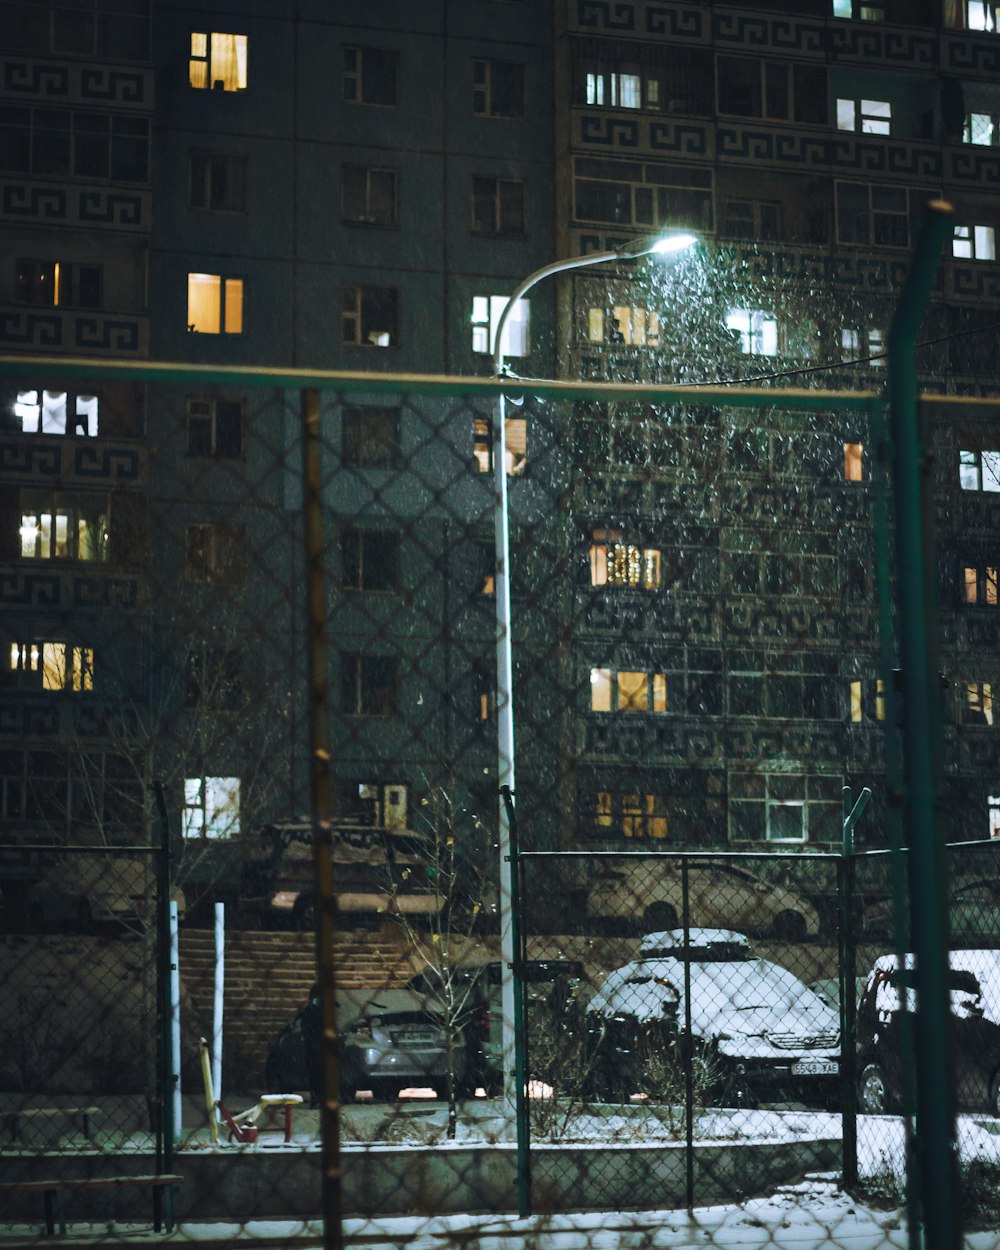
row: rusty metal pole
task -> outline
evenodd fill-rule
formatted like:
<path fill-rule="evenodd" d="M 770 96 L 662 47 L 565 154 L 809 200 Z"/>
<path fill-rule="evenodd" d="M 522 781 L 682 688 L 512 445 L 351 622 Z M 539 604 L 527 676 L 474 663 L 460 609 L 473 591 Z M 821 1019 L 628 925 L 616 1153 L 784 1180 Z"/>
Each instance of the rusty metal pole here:
<path fill-rule="evenodd" d="M 343 1244 L 340 1140 L 339 1065 L 337 1051 L 336 986 L 334 959 L 335 898 L 331 824 L 331 793 L 325 596 L 323 570 L 322 482 L 319 391 L 308 389 L 302 391 L 303 463 L 303 524 L 307 625 L 310 785 L 315 871 L 317 981 L 320 988 L 321 1016 L 320 1060 L 321 1064 L 321 1200 L 325 1250 L 341 1250 Z"/>

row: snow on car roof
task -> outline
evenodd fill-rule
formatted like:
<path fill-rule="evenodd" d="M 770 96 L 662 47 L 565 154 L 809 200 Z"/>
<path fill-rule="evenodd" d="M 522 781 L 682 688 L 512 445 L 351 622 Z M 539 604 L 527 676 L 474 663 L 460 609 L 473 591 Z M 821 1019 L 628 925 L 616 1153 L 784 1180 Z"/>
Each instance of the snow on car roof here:
<path fill-rule="evenodd" d="M 714 928 L 692 927 L 688 931 L 687 949 L 691 951 L 707 950 L 718 946 L 736 947 L 747 950 L 751 949 L 747 935 L 734 931 Z M 671 954 L 685 948 L 685 930 L 681 928 L 647 934 L 640 943 L 640 957 L 650 957 L 658 955 Z"/>

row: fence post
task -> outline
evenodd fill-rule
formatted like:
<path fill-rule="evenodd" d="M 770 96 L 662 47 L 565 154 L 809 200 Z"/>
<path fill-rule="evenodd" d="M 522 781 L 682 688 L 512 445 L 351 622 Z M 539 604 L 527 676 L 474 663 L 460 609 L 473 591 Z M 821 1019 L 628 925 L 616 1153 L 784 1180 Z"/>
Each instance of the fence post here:
<path fill-rule="evenodd" d="M 872 792 L 866 787 L 852 810 L 850 788 L 845 786 L 842 791 L 843 801 L 843 829 L 842 852 L 838 862 L 840 975 L 841 1063 L 842 1156 L 842 1182 L 845 1189 L 851 1190 L 858 1182 L 857 1144 L 856 1032 L 856 953 L 854 888 L 855 870 L 854 847 L 854 825 Z"/>
<path fill-rule="evenodd" d="M 308 683 L 310 786 L 313 825 L 316 913 L 316 960 L 321 1009 L 320 1061 L 321 1065 L 321 1202 L 324 1250 L 339 1250 L 343 1243 L 340 1144 L 339 1064 L 337 1054 L 336 982 L 333 949 L 335 921 L 335 901 L 331 817 L 331 793 L 325 628 L 326 611 L 323 569 L 322 484 L 319 392 L 311 389 L 302 390 L 303 469 L 303 524 L 308 652 Z"/>
<path fill-rule="evenodd" d="M 174 1052 L 173 1007 L 171 988 L 172 976 L 172 946 L 170 934 L 170 854 L 168 813 L 162 785 L 158 780 L 154 785 L 154 794 L 160 823 L 160 846 L 155 858 L 157 869 L 157 896 L 158 994 L 161 1016 L 160 1042 L 161 1078 L 159 1127 L 162 1140 L 162 1153 L 158 1148 L 164 1174 L 174 1171 L 174 1148 L 177 1131 L 174 1108 L 174 1087 L 179 1066 Z M 169 1233 L 173 1228 L 173 1188 L 165 1185 L 162 1192 L 164 1228 Z"/>
<path fill-rule="evenodd" d="M 510 972 L 513 986 L 514 1064 L 516 1143 L 516 1179 L 519 1216 L 523 1218 L 531 1213 L 531 1185 L 529 1101 L 526 1097 L 527 1063 L 527 1048 L 525 1008 L 525 984 L 522 973 L 526 953 L 521 913 L 522 884 L 516 812 L 510 787 L 504 784 L 500 789 L 501 802 L 506 812 L 509 839 L 508 846 L 510 861 L 510 907 L 509 930 L 514 959 Z"/>
<path fill-rule="evenodd" d="M 915 338 L 935 277 L 943 242 L 954 216 L 951 206 L 939 200 L 930 203 L 888 336 L 890 416 L 892 434 L 900 645 L 904 692 L 903 727 L 906 837 L 910 850 L 910 884 L 912 936 L 919 1007 L 916 1018 L 916 1164 L 928 1250 L 957 1250 L 961 1239 L 955 1119 L 954 1071 L 951 1052 L 947 925 L 944 883 L 945 866 L 938 823 L 941 721 L 932 588 L 927 566 L 929 535 L 926 520 L 925 449 L 918 431 Z"/>
<path fill-rule="evenodd" d="M 684 1011 L 685 1025 L 682 1043 L 685 1071 L 685 1116 L 686 1126 L 685 1189 L 687 1210 L 692 1211 L 694 1204 L 694 1097 L 693 1048 L 690 955 L 689 863 L 686 856 L 681 861 L 682 897 L 682 920 L 684 935 Z"/>

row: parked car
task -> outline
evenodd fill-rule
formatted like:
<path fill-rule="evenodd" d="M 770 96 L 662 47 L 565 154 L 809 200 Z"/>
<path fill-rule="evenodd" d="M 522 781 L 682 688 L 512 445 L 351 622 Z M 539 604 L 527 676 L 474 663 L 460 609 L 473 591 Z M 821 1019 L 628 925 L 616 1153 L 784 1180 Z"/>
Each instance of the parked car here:
<path fill-rule="evenodd" d="M 472 1094 L 481 1087 L 487 1095 L 498 1093 L 502 1085 L 503 1035 L 501 961 L 492 960 L 479 963 L 468 963 L 450 971 L 453 999 L 457 1008 L 454 1018 L 467 1056 L 463 1091 Z M 579 960 L 524 960 L 519 969 L 525 992 L 528 1059 L 532 1054 L 532 1036 L 539 1037 L 562 1025 L 572 1027 L 590 987 L 586 972 Z M 445 991 L 442 978 L 436 970 L 428 968 L 412 976 L 408 984 L 429 1010 L 440 1009 Z"/>
<path fill-rule="evenodd" d="M 950 889 L 948 909 L 950 938 L 956 943 L 969 943 L 978 948 L 993 946 L 1000 947 L 1000 883 L 986 879 L 967 879 L 953 882 Z M 893 936 L 894 900 L 890 898 L 879 900 L 865 909 L 862 919 L 863 932 L 867 935 L 888 939 Z"/>
<path fill-rule="evenodd" d="M 799 940 L 820 933 L 820 918 L 813 904 L 784 888 L 767 883 L 741 867 L 729 863 L 692 861 L 687 872 L 690 923 L 700 926 L 717 926 L 759 935 L 771 934 L 786 940 Z M 587 917 L 639 922 L 644 932 L 668 931 L 681 924 L 683 917 L 683 891 L 682 870 L 679 861 L 651 861 L 617 865 L 604 871 L 600 879 L 591 887 L 587 902 Z"/>
<path fill-rule="evenodd" d="M 685 978 L 690 977 L 691 1031 L 703 1083 L 720 1098 L 737 1089 L 741 1098 L 756 1098 L 765 1088 L 788 1087 L 825 1100 L 833 1096 L 839 1071 L 840 1043 L 838 1014 L 786 968 L 753 955 L 747 935 L 732 930 L 693 928 L 686 945 L 684 929 L 647 935 L 642 941 L 638 959 L 610 973 L 586 1006 L 591 1044 L 592 1087 L 598 1096 L 625 1097 L 649 1089 L 648 1063 L 655 1054 L 661 1067 L 677 1063 L 676 1046 L 687 1025 Z"/>
<path fill-rule="evenodd" d="M 30 929 L 39 930 L 56 925 L 67 925 L 87 931 L 105 923 L 135 921 L 148 916 L 152 920 L 155 907 L 155 881 L 153 860 L 136 856 L 98 855 L 82 852 L 62 855 L 50 862 L 40 878 L 27 889 L 24 898 L 24 915 Z M 182 915 L 184 911 L 184 893 L 175 887 L 173 895 Z"/>
<path fill-rule="evenodd" d="M 339 1035 L 340 1100 L 351 1101 L 361 1089 L 370 1091 L 375 1098 L 395 1098 L 405 1086 L 432 1087 L 441 1097 L 446 1089 L 448 1063 L 446 1025 L 440 1014 L 426 1008 L 420 995 L 408 989 L 372 989 L 341 992 L 336 998 Z M 265 1084 L 269 1092 L 309 1092 L 314 1102 L 318 1101 L 320 1089 L 320 1062 L 321 1008 L 319 998 L 314 996 L 275 1039 L 265 1064 Z M 465 1073 L 465 1051 L 460 1045 L 453 1055 L 453 1075 L 461 1089 Z"/>
<path fill-rule="evenodd" d="M 956 1096 L 960 1105 L 1000 1116 L 1000 950 L 953 950 L 949 955 L 949 980 L 953 1047 L 956 1069 Z M 868 1114 L 892 1113 L 901 1106 L 902 1081 L 900 1029 L 905 1015 L 914 1012 L 916 996 L 912 955 L 907 955 L 902 965 L 894 954 L 877 958 L 866 982 L 857 1018 L 858 1079 L 858 1110 Z"/>

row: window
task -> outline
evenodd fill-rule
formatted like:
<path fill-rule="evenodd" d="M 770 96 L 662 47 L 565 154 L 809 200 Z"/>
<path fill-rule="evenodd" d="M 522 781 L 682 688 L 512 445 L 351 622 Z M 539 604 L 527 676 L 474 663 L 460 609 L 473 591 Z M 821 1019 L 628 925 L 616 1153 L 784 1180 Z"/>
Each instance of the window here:
<path fill-rule="evenodd" d="M 891 135 L 891 102 L 879 100 L 838 98 L 836 104 L 837 130 L 866 134 Z"/>
<path fill-rule="evenodd" d="M 400 537 L 396 532 L 349 530 L 344 532 L 340 540 L 342 572 L 341 585 L 345 590 L 392 591 L 398 589 L 400 566 Z"/>
<path fill-rule="evenodd" d="M 345 101 L 364 105 L 393 106 L 397 103 L 397 88 L 398 54 L 394 51 L 371 47 L 345 46 L 343 50 L 343 97 Z"/>
<path fill-rule="evenodd" d="M 884 683 L 881 678 L 874 681 L 851 680 L 850 685 L 850 719 L 852 723 L 861 723 L 867 721 L 883 721 L 885 717 L 885 706 Z"/>
<path fill-rule="evenodd" d="M 587 312 L 587 326 L 588 340 L 593 343 L 606 343 L 627 346 L 654 347 L 660 345 L 660 319 L 658 313 L 642 306 L 621 304 L 608 309 L 591 307 Z"/>
<path fill-rule="evenodd" d="M 522 236 L 525 230 L 524 183 L 519 179 L 474 176 L 472 180 L 472 234 L 484 236 Z"/>
<path fill-rule="evenodd" d="M 664 713 L 668 710 L 667 699 L 667 679 L 664 673 L 619 670 L 608 668 L 592 668 L 590 672 L 590 703 L 591 711 L 602 713 L 619 712 L 643 712 Z"/>
<path fill-rule="evenodd" d="M 863 445 L 859 443 L 844 443 L 844 478 L 848 481 L 863 481 Z"/>
<path fill-rule="evenodd" d="M 964 18 L 964 28 L 972 31 L 993 33 L 1000 29 L 1000 11 L 997 4 L 990 0 L 953 0 L 944 6 L 946 24 L 962 27 Z"/>
<path fill-rule="evenodd" d="M 837 225 L 838 238 L 841 243 L 898 247 L 909 247 L 911 239 L 910 220 L 912 211 L 919 206 L 921 198 L 919 192 L 911 206 L 911 193 L 906 189 L 845 182 L 837 182 L 836 187 Z"/>
<path fill-rule="evenodd" d="M 519 63 L 493 59 L 473 60 L 472 112 L 475 117 L 522 119 L 525 114 L 525 83 L 524 66 Z"/>
<path fill-rule="evenodd" d="M 608 790 L 598 791 L 590 797 L 594 833 L 598 838 L 641 840 L 647 839 L 662 840 L 668 836 L 667 797 L 657 793 L 637 789 L 633 791 L 620 792 Z"/>
<path fill-rule="evenodd" d="M 397 170 L 386 167 L 372 167 L 344 164 L 342 168 L 342 214 L 345 221 L 356 224 L 388 226 L 398 225 Z"/>
<path fill-rule="evenodd" d="M 238 335 L 243 333 L 244 283 L 242 279 L 226 278 L 221 275 L 201 273 L 188 273 L 187 319 L 188 331 L 193 333 Z"/>
<path fill-rule="evenodd" d="M 495 721 L 496 701 L 496 680 L 495 667 L 480 662 L 473 669 L 474 707 L 476 719 L 480 722 L 486 722 Z"/>
<path fill-rule="evenodd" d="M 91 692 L 94 687 L 94 649 L 61 642 L 40 642 L 12 643 L 9 650 L 9 668 L 20 684 L 46 691 Z"/>
<path fill-rule="evenodd" d="M 621 531 L 597 528 L 592 531 L 592 541 L 589 549 L 590 581 L 591 586 L 609 586 L 650 590 L 659 588 L 661 581 L 661 554 L 659 549 L 642 545 L 639 540 L 624 537 Z"/>
<path fill-rule="evenodd" d="M 729 716 L 789 720 L 842 720 L 843 710 L 839 685 L 835 678 L 836 669 L 828 656 L 812 654 L 765 653 L 749 651 L 729 653 L 726 686 Z M 794 590 L 803 591 L 800 583 Z"/>
<path fill-rule="evenodd" d="M 346 345 L 385 348 L 398 345 L 398 291 L 394 288 L 373 287 L 349 284 L 344 287 L 342 315 L 342 343 Z"/>
<path fill-rule="evenodd" d="M 349 716 L 386 717 L 396 713 L 398 697 L 398 664 L 395 658 L 384 656 L 364 656 L 346 652 L 342 658 L 342 693 L 344 714 Z"/>
<path fill-rule="evenodd" d="M 187 455 L 194 457 L 210 457 L 232 459 L 240 458 L 242 454 L 243 405 L 239 400 L 213 400 L 200 398 L 187 400 Z"/>
<path fill-rule="evenodd" d="M 215 211 L 245 212 L 246 157 L 240 154 L 200 151 L 190 153 L 190 201 L 191 207 Z"/>
<path fill-rule="evenodd" d="M 987 112 L 981 111 L 973 111 L 966 114 L 963 130 L 963 140 L 966 144 L 986 146 L 997 146 L 1000 142 L 1000 112 L 994 111 Z"/>
<path fill-rule="evenodd" d="M 972 259 L 982 261 L 996 261 L 995 227 L 983 225 L 955 225 L 952 244 L 953 256 L 959 259 Z"/>
<path fill-rule="evenodd" d="M 998 606 L 1000 599 L 998 595 L 998 566 L 976 566 L 962 565 L 961 570 L 961 580 L 962 598 L 965 604 L 992 607 Z"/>
<path fill-rule="evenodd" d="M 1000 838 L 1000 796 L 994 796 L 990 795 L 988 799 L 988 835 L 991 839 L 996 838 Z"/>
<path fill-rule="evenodd" d="M 399 409 L 390 407 L 365 406 L 361 407 L 345 407 L 342 416 L 342 458 L 345 466 L 367 468 L 395 466 L 399 458 Z"/>
<path fill-rule="evenodd" d="M 988 682 L 973 682 L 965 684 L 965 695 L 963 713 L 963 722 L 967 724 L 974 724 L 990 726 L 994 725 L 994 714 L 992 694 L 992 684 Z"/>
<path fill-rule="evenodd" d="M 661 76 L 654 71 L 645 73 L 638 63 L 625 64 L 615 69 L 590 69 L 585 72 L 585 104 L 613 108 L 659 110 L 661 106 Z"/>
<path fill-rule="evenodd" d="M 719 56 L 717 64 L 718 112 L 744 118 L 757 118 L 823 125 L 827 117 L 825 71 L 822 67 L 744 57 Z"/>
<path fill-rule="evenodd" d="M 85 393 L 70 394 L 62 391 L 29 390 L 18 392 L 13 406 L 15 419 L 23 433 L 64 435 L 68 433 L 75 436 L 96 437 L 98 433 L 99 400 L 97 396 Z"/>
<path fill-rule="evenodd" d="M 496 557 L 494 544 L 478 543 L 476 547 L 478 562 L 478 593 L 484 596 L 495 596 L 495 579 Z"/>
<path fill-rule="evenodd" d="M 778 354 L 778 324 L 774 315 L 766 311 L 741 308 L 730 308 L 726 323 L 727 327 L 738 341 L 743 354 L 772 355 Z"/>
<path fill-rule="evenodd" d="M 864 21 L 885 21 L 885 5 L 877 0 L 833 0 L 833 16 L 837 18 L 852 19 Z"/>
<path fill-rule="evenodd" d="M 885 335 L 881 328 L 859 326 L 841 327 L 841 348 L 846 357 L 852 361 L 866 361 L 873 368 L 884 367 L 886 350 Z"/>
<path fill-rule="evenodd" d="M 774 201 L 739 198 L 728 198 L 725 202 L 721 234 L 725 238 L 775 241 L 781 239 L 781 203 Z"/>
<path fill-rule="evenodd" d="M 248 44 L 247 36 L 242 34 L 192 32 L 190 45 L 189 80 L 191 88 L 230 92 L 246 90 L 247 86 L 247 66 Z"/>
<path fill-rule="evenodd" d="M 240 795 L 241 785 L 239 777 L 205 777 L 185 778 L 182 815 L 182 836 L 186 839 L 225 839 L 238 837 L 240 833 Z"/>
<path fill-rule="evenodd" d="M 527 422 L 525 418 L 509 418 L 505 419 L 505 448 L 506 472 L 508 476 L 519 476 L 524 474 L 526 466 L 526 434 Z M 491 418 L 483 417 L 475 417 L 473 421 L 473 457 L 479 473 L 492 473 L 494 469 L 493 448 L 493 423 Z"/>
<path fill-rule="evenodd" d="M 238 651 L 212 647 L 197 647 L 188 653 L 184 705 L 189 709 L 201 707 L 220 712 L 239 710 L 243 703 L 243 657 Z"/>
<path fill-rule="evenodd" d="M 247 554 L 245 537 L 241 529 L 231 528 L 227 524 L 193 523 L 185 526 L 185 575 L 190 581 L 238 585 L 245 575 Z"/>
<path fill-rule="evenodd" d="M 783 773 L 758 774 L 732 773 L 729 780 L 730 837 L 732 841 L 750 840 L 783 843 L 798 843 L 822 841 L 839 842 L 842 836 L 841 777 Z"/>
<path fill-rule="evenodd" d="M 101 306 L 101 268 L 97 266 L 51 261 L 18 259 L 16 270 L 15 297 L 18 303 L 56 307 L 97 308 Z"/>
<path fill-rule="evenodd" d="M 474 353 L 491 354 L 501 316 L 508 303 L 508 297 L 503 295 L 474 295 L 472 302 L 471 322 L 472 326 L 472 349 Z M 505 322 L 501 353 L 506 358 L 522 358 L 530 354 L 530 301 L 521 299 L 512 308 Z"/>
<path fill-rule="evenodd" d="M 960 485 L 962 490 L 979 491 L 993 493 L 1000 492 L 1000 450 L 960 450 L 959 456 Z"/>
<path fill-rule="evenodd" d="M 144 183 L 148 181 L 149 118 L 122 116 L 44 107 L 31 108 L 8 106 L 0 109 L 0 173 L 31 173 L 42 176 L 76 177 L 90 181 Z"/>
<path fill-rule="evenodd" d="M 109 513 L 107 496 L 23 490 L 21 496 L 19 536 L 21 557 L 27 559 L 61 559 L 77 561 L 107 561 L 109 551 Z"/>
<path fill-rule="evenodd" d="M 124 4 L 117 0 L 28 0 L 8 0 L 3 6 L 4 43 L 7 49 L 30 53 L 69 53 L 73 56 L 102 60 L 147 60 L 149 55 L 150 6 L 146 3 Z"/>
<path fill-rule="evenodd" d="M 671 226 L 682 226 L 700 231 L 711 231 L 713 216 L 713 175 L 711 170 L 687 165 L 664 162 L 644 163 L 579 157 L 575 160 L 574 211 L 577 220 L 621 226 L 639 226 L 649 229 Z"/>

